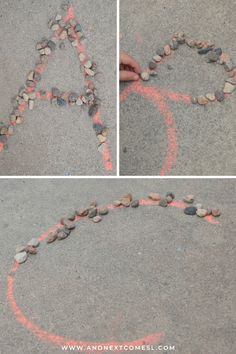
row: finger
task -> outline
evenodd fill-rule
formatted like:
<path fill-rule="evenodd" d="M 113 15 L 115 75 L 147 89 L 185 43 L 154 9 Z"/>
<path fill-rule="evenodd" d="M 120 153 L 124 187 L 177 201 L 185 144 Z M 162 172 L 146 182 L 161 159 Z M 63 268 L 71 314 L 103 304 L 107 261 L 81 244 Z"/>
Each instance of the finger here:
<path fill-rule="evenodd" d="M 123 70 L 121 71 L 120 72 L 120 81 L 137 81 L 139 79 L 139 75 L 137 73 L 129 71 L 125 71 Z"/>
<path fill-rule="evenodd" d="M 120 63 L 126 65 L 131 66 L 137 74 L 140 74 L 141 72 L 141 68 L 139 64 L 138 64 L 134 58 L 125 53 L 121 53 L 120 59 Z"/>

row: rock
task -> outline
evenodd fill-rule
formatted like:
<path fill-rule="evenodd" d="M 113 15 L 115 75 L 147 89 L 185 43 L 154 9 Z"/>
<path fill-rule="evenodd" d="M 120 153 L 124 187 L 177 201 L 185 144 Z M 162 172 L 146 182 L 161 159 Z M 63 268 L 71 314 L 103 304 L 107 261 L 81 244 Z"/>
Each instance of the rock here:
<path fill-rule="evenodd" d="M 95 131 L 96 135 L 102 134 L 103 129 L 103 125 L 96 123 L 93 124 L 93 128 Z"/>
<path fill-rule="evenodd" d="M 92 201 L 90 204 L 90 210 L 96 207 L 97 207 L 97 202 L 96 201 Z"/>
<path fill-rule="evenodd" d="M 75 229 L 76 227 L 76 223 L 69 220 L 64 220 L 64 225 L 66 229 L 71 230 Z"/>
<path fill-rule="evenodd" d="M 34 80 L 34 71 L 32 71 L 28 74 L 27 79 L 27 80 L 32 81 Z"/>
<path fill-rule="evenodd" d="M 89 60 L 88 60 L 84 63 L 84 67 L 88 69 L 90 69 L 93 65 L 91 61 Z"/>
<path fill-rule="evenodd" d="M 27 246 L 17 246 L 15 251 L 16 255 L 18 253 L 24 252 L 26 247 Z"/>
<path fill-rule="evenodd" d="M 193 206 L 189 207 L 187 207 L 184 209 L 184 213 L 187 215 L 196 215 L 197 208 Z"/>
<path fill-rule="evenodd" d="M 65 44 L 66 43 L 62 42 L 59 44 L 59 48 L 62 50 L 66 49 L 65 48 Z"/>
<path fill-rule="evenodd" d="M 196 48 L 201 49 L 202 49 L 204 45 L 202 41 L 197 40 L 195 43 Z"/>
<path fill-rule="evenodd" d="M 88 213 L 88 217 L 90 218 L 94 218 L 97 214 L 97 208 L 95 208 L 91 209 Z"/>
<path fill-rule="evenodd" d="M 131 203 L 131 202 L 130 198 L 128 198 L 122 197 L 120 200 L 121 205 L 125 207 L 129 207 Z"/>
<path fill-rule="evenodd" d="M 86 60 L 86 55 L 84 53 L 80 53 L 79 56 L 79 58 L 80 62 L 84 62 L 85 58 Z"/>
<path fill-rule="evenodd" d="M 198 50 L 198 54 L 202 55 L 206 54 L 214 49 L 210 48 L 203 48 Z"/>
<path fill-rule="evenodd" d="M 171 49 L 169 45 L 166 45 L 164 48 L 164 52 L 166 56 L 169 56 L 171 53 Z"/>
<path fill-rule="evenodd" d="M 185 33 L 183 32 L 178 32 L 174 34 L 174 38 L 176 39 L 179 44 L 184 44 L 185 42 Z"/>
<path fill-rule="evenodd" d="M 57 97 L 60 96 L 61 93 L 59 89 L 55 87 L 54 86 L 51 90 L 52 95 L 53 97 Z"/>
<path fill-rule="evenodd" d="M 183 200 L 185 202 L 190 204 L 193 203 L 194 199 L 194 195 L 188 195 L 184 197 Z"/>
<path fill-rule="evenodd" d="M 115 200 L 113 203 L 114 206 L 117 207 L 121 205 L 121 201 L 119 200 Z"/>
<path fill-rule="evenodd" d="M 224 92 L 219 90 L 215 92 L 215 96 L 217 101 L 221 102 L 224 101 L 225 98 L 224 93 Z"/>
<path fill-rule="evenodd" d="M 15 120 L 16 124 L 22 124 L 24 120 L 23 117 L 19 116 L 17 117 L 16 118 L 16 122 Z"/>
<path fill-rule="evenodd" d="M 218 58 L 219 60 L 219 55 L 214 51 L 210 51 L 207 55 L 207 60 L 208 58 L 209 62 L 217 62 Z"/>
<path fill-rule="evenodd" d="M 150 69 L 149 75 L 153 77 L 159 76 L 158 75 L 157 71 L 151 70 Z"/>
<path fill-rule="evenodd" d="M 225 81 L 229 83 L 230 83 L 230 84 L 235 86 L 236 84 L 236 79 L 234 78 L 227 78 Z"/>
<path fill-rule="evenodd" d="M 226 82 L 224 87 L 223 92 L 226 94 L 230 94 L 235 90 L 236 86 L 235 86 L 228 82 Z"/>
<path fill-rule="evenodd" d="M 83 105 L 83 102 L 80 97 L 76 100 L 76 105 L 81 106 Z"/>
<path fill-rule="evenodd" d="M 91 117 L 95 116 L 99 109 L 99 108 L 98 104 L 94 104 L 90 106 L 88 111 L 88 115 Z"/>
<path fill-rule="evenodd" d="M 105 206 L 103 207 L 99 207 L 98 210 L 98 214 L 101 215 L 107 215 L 109 212 L 108 208 Z"/>
<path fill-rule="evenodd" d="M 161 196 L 157 193 L 149 193 L 148 196 L 148 198 L 152 200 L 157 201 L 161 200 Z"/>
<path fill-rule="evenodd" d="M 29 110 L 33 110 L 34 106 L 34 100 L 29 99 L 28 104 L 28 106 Z"/>
<path fill-rule="evenodd" d="M 48 47 L 47 46 L 44 50 L 44 54 L 47 56 L 49 56 L 51 53 L 51 49 Z"/>
<path fill-rule="evenodd" d="M 201 217 L 205 217 L 207 214 L 207 210 L 205 209 L 197 209 L 196 213 L 197 215 L 197 216 Z"/>
<path fill-rule="evenodd" d="M 40 245 L 40 241 L 36 238 L 32 238 L 27 244 L 27 246 L 38 247 Z"/>
<path fill-rule="evenodd" d="M 166 195 L 166 200 L 168 204 L 172 202 L 173 200 L 173 199 L 169 194 L 167 197 Z"/>
<path fill-rule="evenodd" d="M 68 97 L 69 104 L 70 103 L 75 104 L 78 98 L 78 94 L 73 92 L 71 92 Z"/>
<path fill-rule="evenodd" d="M 167 207 L 168 204 L 166 198 L 162 198 L 159 202 L 159 206 L 163 207 Z"/>
<path fill-rule="evenodd" d="M 197 210 L 198 209 L 202 209 L 203 208 L 202 204 L 198 203 L 196 205 Z"/>
<path fill-rule="evenodd" d="M 172 192 L 167 192 L 166 195 L 167 198 L 169 196 L 173 199 L 171 200 L 175 199 L 175 194 Z"/>
<path fill-rule="evenodd" d="M 220 210 L 218 209 L 212 209 L 212 215 L 215 217 L 219 217 L 221 214 Z"/>
<path fill-rule="evenodd" d="M 191 103 L 195 104 L 199 102 L 198 101 L 197 97 L 193 96 L 191 98 Z"/>
<path fill-rule="evenodd" d="M 109 132 L 109 128 L 105 127 L 104 127 L 102 131 L 102 135 L 105 137 L 107 137 Z"/>
<path fill-rule="evenodd" d="M 206 105 L 208 102 L 208 100 L 205 96 L 201 95 L 199 97 L 198 95 L 197 101 L 198 99 L 198 104 L 201 105 Z"/>
<path fill-rule="evenodd" d="M 70 221 L 74 221 L 76 217 L 76 213 L 74 211 L 70 216 L 69 214 L 68 220 Z"/>
<path fill-rule="evenodd" d="M 8 131 L 8 127 L 4 125 L 0 127 L 0 135 L 6 135 Z"/>
<path fill-rule="evenodd" d="M 60 106 L 65 106 L 67 102 L 65 101 L 67 100 L 62 99 L 64 98 L 58 97 L 57 98 L 57 105 Z"/>
<path fill-rule="evenodd" d="M 56 43 L 51 40 L 49 40 L 47 44 L 47 45 L 50 49 L 51 51 L 55 51 L 56 49 Z"/>
<path fill-rule="evenodd" d="M 24 252 L 17 253 L 14 257 L 15 261 L 19 264 L 20 264 L 24 263 L 27 259 L 28 257 L 27 252 L 23 251 Z"/>
<path fill-rule="evenodd" d="M 60 229 L 57 233 L 57 238 L 58 240 L 62 240 L 66 239 L 69 235 L 68 232 L 65 231 L 65 229 Z"/>
<path fill-rule="evenodd" d="M 30 254 L 37 254 L 37 249 L 36 248 L 31 246 L 27 246 L 25 249 L 25 253 L 26 252 Z"/>
<path fill-rule="evenodd" d="M 190 48 L 194 48 L 195 46 L 195 41 L 192 39 L 186 39 L 185 42 Z"/>
<path fill-rule="evenodd" d="M 58 23 L 53 23 L 50 29 L 54 32 L 60 29 L 60 27 Z"/>
<path fill-rule="evenodd" d="M 85 72 L 87 75 L 92 77 L 95 76 L 95 72 L 93 70 L 85 68 Z"/>
<path fill-rule="evenodd" d="M 234 69 L 235 67 L 236 69 L 236 67 L 235 63 L 231 60 L 230 60 L 228 61 L 224 64 L 225 71 L 226 70 L 228 72 Z"/>
<path fill-rule="evenodd" d="M 150 70 L 155 70 L 157 66 L 158 65 L 154 62 L 153 61 L 149 62 L 149 66 L 148 64 Z"/>
<path fill-rule="evenodd" d="M 148 72 L 142 72 L 141 75 L 141 79 L 144 81 L 148 81 L 150 78 L 150 76 Z"/>
<path fill-rule="evenodd" d="M 178 42 L 176 40 L 172 40 L 170 43 L 170 48 L 173 50 L 177 50 L 179 46 Z"/>
<path fill-rule="evenodd" d="M 49 233 L 49 234 L 46 239 L 46 242 L 49 244 L 53 242 L 57 239 L 58 235 L 57 232 L 53 232 Z"/>
<path fill-rule="evenodd" d="M 164 57 L 165 53 L 164 48 L 159 48 L 156 50 L 156 54 L 161 57 Z"/>
<path fill-rule="evenodd" d="M 96 216 L 92 218 L 94 219 L 92 219 L 94 223 L 97 223 L 101 221 L 102 219 L 103 218 L 99 215 Z"/>
<path fill-rule="evenodd" d="M 131 207 L 133 208 L 137 208 L 139 205 L 139 200 L 133 200 L 131 203 Z"/>
<path fill-rule="evenodd" d="M 218 54 L 218 56 L 221 56 L 222 54 L 223 53 L 221 48 L 217 48 L 213 50 L 215 51 L 214 52 Z"/>
<path fill-rule="evenodd" d="M 131 193 L 126 193 L 126 194 L 121 197 L 123 198 L 127 198 L 130 202 L 134 199 L 133 198 Z"/>
<path fill-rule="evenodd" d="M 208 93 L 207 95 L 206 93 L 206 98 L 211 102 L 215 101 L 216 98 L 214 93 Z"/>
<path fill-rule="evenodd" d="M 103 134 L 98 134 L 97 137 L 99 141 L 100 144 L 102 144 L 106 142 L 107 138 L 102 135 Z"/>
<path fill-rule="evenodd" d="M 74 30 L 76 31 L 74 32 L 82 32 L 82 28 L 80 24 L 78 22 L 75 26 Z"/>
<path fill-rule="evenodd" d="M 154 61 L 157 62 L 161 62 L 162 58 L 162 57 L 158 55 L 154 55 L 153 58 Z"/>
<path fill-rule="evenodd" d="M 83 217 L 87 216 L 89 212 L 89 208 L 85 208 L 87 209 L 76 210 L 76 214 L 81 217 Z"/>
<path fill-rule="evenodd" d="M 67 32 L 68 31 L 64 30 L 60 33 L 59 38 L 61 40 L 65 40 L 67 37 Z"/>

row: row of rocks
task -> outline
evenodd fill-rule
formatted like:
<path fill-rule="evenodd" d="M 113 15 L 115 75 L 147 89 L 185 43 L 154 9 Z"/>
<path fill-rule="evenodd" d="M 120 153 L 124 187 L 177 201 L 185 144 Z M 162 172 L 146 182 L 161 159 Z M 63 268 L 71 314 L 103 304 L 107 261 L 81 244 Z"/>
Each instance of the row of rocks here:
<path fill-rule="evenodd" d="M 174 51 L 178 49 L 180 45 L 185 44 L 189 47 L 198 49 L 198 55 L 206 55 L 206 63 L 217 63 L 224 66 L 226 72 L 228 72 L 230 77 L 226 79 L 224 85 L 223 89 L 210 93 L 210 92 L 204 95 L 195 96 L 191 97 L 191 102 L 194 104 L 205 105 L 209 102 L 217 101 L 221 102 L 225 99 L 225 94 L 231 94 L 236 88 L 236 65 L 228 55 L 224 54 L 221 48 L 215 48 L 215 44 L 208 41 L 203 41 L 195 40 L 188 38 L 183 32 L 175 33 L 170 42 L 163 47 L 157 49 L 156 53 L 151 60 L 148 65 L 148 69 L 142 72 L 140 76 L 143 81 L 148 81 L 150 78 L 150 76 L 157 76 L 156 70 L 158 65 L 163 59 L 165 57 L 170 55 L 172 51 Z"/>
<path fill-rule="evenodd" d="M 46 241 L 48 244 L 68 238 L 71 233 L 76 227 L 76 222 L 78 218 L 86 217 L 96 223 L 101 222 L 103 217 L 109 213 L 109 210 L 107 206 L 98 206 L 96 201 L 93 201 L 88 207 L 76 210 L 67 217 L 60 219 L 60 227 L 56 230 L 47 236 Z M 37 248 L 41 242 L 37 239 L 33 237 L 27 244 L 26 246 L 19 246 L 16 248 L 15 261 L 20 264 L 25 262 L 29 255 L 33 255 L 37 254 Z M 218 218 L 221 214 L 220 210 L 215 208 L 203 208 L 202 204 L 197 203 L 196 205 L 187 206 L 184 210 L 185 215 L 196 215 L 202 218 L 208 215 L 211 215 Z M 127 193 L 113 202 L 114 207 L 128 207 L 137 208 L 140 204 L 140 200 L 133 198 L 132 193 Z M 153 192 L 148 194 L 148 199 L 158 202 L 159 207 L 166 207 L 174 201 L 175 197 L 174 192 L 167 192 L 164 198 L 159 193 Z M 194 195 L 188 195 L 183 198 L 184 203 L 190 204 L 194 203 Z"/>

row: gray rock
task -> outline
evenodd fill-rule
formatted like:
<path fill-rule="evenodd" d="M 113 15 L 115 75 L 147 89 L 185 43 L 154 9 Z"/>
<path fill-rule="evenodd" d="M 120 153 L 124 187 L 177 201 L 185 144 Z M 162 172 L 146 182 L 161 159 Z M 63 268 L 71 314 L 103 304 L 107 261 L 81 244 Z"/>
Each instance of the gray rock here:
<path fill-rule="evenodd" d="M 99 207 L 98 210 L 98 214 L 101 215 L 107 215 L 109 212 L 108 208 L 105 206 L 103 207 Z"/>
<path fill-rule="evenodd" d="M 199 49 L 198 52 L 198 54 L 202 55 L 206 54 L 214 49 L 212 48 L 202 48 L 204 49 Z"/>
<path fill-rule="evenodd" d="M 101 221 L 102 219 L 103 218 L 99 215 L 96 216 L 92 218 L 94 219 L 92 219 L 94 223 L 97 223 Z"/>
<path fill-rule="evenodd" d="M 150 76 L 148 72 L 142 72 L 141 75 L 141 79 L 144 81 L 148 81 L 150 78 Z"/>
<path fill-rule="evenodd" d="M 155 70 L 157 66 L 158 65 L 154 62 L 153 61 L 149 62 L 149 69 L 151 70 Z"/>
<path fill-rule="evenodd" d="M 168 205 L 167 200 L 164 198 L 162 198 L 159 202 L 159 206 L 163 207 L 167 207 Z"/>
<path fill-rule="evenodd" d="M 235 63 L 231 60 L 227 62 L 224 64 L 225 71 L 226 70 L 228 72 L 234 69 L 235 67 L 236 69 L 236 67 Z"/>
<path fill-rule="evenodd" d="M 40 241 L 36 238 L 32 238 L 27 244 L 28 246 L 37 247 L 40 245 Z"/>
<path fill-rule="evenodd" d="M 183 200 L 185 202 L 190 204 L 193 203 L 194 199 L 194 195 L 188 195 L 184 197 Z"/>
<path fill-rule="evenodd" d="M 99 107 L 98 104 L 94 104 L 90 106 L 88 111 L 88 115 L 91 117 L 95 116 L 95 115 L 98 111 Z"/>
<path fill-rule="evenodd" d="M 196 207 L 192 206 L 191 207 L 187 207 L 184 209 L 184 213 L 187 215 L 196 215 L 197 209 Z"/>
<path fill-rule="evenodd" d="M 165 53 L 164 48 L 159 48 L 156 50 L 156 54 L 162 57 L 164 57 Z"/>
<path fill-rule="evenodd" d="M 67 102 L 65 101 L 67 100 L 62 99 L 64 98 L 58 97 L 57 98 L 57 105 L 60 106 L 65 106 Z"/>
<path fill-rule="evenodd" d="M 197 209 L 196 213 L 197 215 L 197 216 L 201 217 L 205 217 L 207 214 L 207 210 L 205 209 Z"/>
<path fill-rule="evenodd" d="M 178 42 L 173 40 L 172 40 L 169 45 L 171 46 L 169 47 L 173 50 L 177 50 L 179 46 Z"/>
<path fill-rule="evenodd" d="M 60 229 L 62 230 L 59 230 L 57 234 L 57 239 L 59 240 L 63 240 L 65 239 L 69 236 L 68 231 L 67 233 L 64 229 Z"/>
<path fill-rule="evenodd" d="M 54 86 L 51 90 L 52 94 L 53 97 L 57 97 L 60 96 L 61 93 L 59 89 L 55 87 Z"/>
<path fill-rule="evenodd" d="M 49 40 L 47 44 L 47 45 L 50 49 L 51 51 L 55 51 L 56 49 L 56 43 L 51 40 Z"/>
<path fill-rule="evenodd" d="M 94 208 L 90 210 L 88 214 L 89 219 L 90 218 L 94 218 L 97 214 L 97 208 Z"/>
<path fill-rule="evenodd" d="M 131 203 L 131 207 L 133 208 L 137 208 L 139 205 L 139 200 L 133 200 Z"/>
<path fill-rule="evenodd" d="M 102 133 L 104 126 L 97 123 L 95 123 L 93 124 L 93 128 L 95 131 L 96 135 L 102 134 Z"/>
<path fill-rule="evenodd" d="M 224 92 L 219 90 L 215 92 L 215 96 L 217 101 L 221 102 L 224 101 L 225 98 L 224 93 Z"/>
<path fill-rule="evenodd" d="M 211 62 L 217 62 L 217 61 L 219 58 L 219 54 L 218 54 L 214 51 L 210 51 L 207 55 L 207 59 Z"/>
<path fill-rule="evenodd" d="M 221 56 L 223 52 L 221 48 L 218 48 L 214 49 L 214 51 L 215 52 L 220 56 Z"/>
<path fill-rule="evenodd" d="M 14 257 L 15 261 L 19 264 L 20 264 L 24 263 L 27 259 L 28 255 L 27 256 L 27 252 L 23 251 L 24 252 L 17 253 Z"/>

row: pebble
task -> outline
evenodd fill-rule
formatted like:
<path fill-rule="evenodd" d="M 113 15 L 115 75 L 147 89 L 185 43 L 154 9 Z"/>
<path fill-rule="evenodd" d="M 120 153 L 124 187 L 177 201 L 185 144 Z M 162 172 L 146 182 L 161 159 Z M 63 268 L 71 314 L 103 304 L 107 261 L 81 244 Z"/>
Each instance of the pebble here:
<path fill-rule="evenodd" d="M 100 144 L 102 144 L 106 142 L 107 138 L 101 134 L 98 134 L 97 137 L 99 141 Z"/>
<path fill-rule="evenodd" d="M 151 70 L 155 70 L 157 66 L 158 65 L 154 62 L 153 61 L 149 62 L 149 69 Z"/>
<path fill-rule="evenodd" d="M 65 44 L 66 43 L 62 42 L 59 44 L 59 48 L 62 50 L 66 49 L 65 48 Z"/>
<path fill-rule="evenodd" d="M 89 209 L 87 208 L 85 209 L 77 210 L 76 213 L 78 216 L 84 217 L 88 215 L 89 211 Z"/>
<path fill-rule="evenodd" d="M 95 76 L 95 72 L 93 70 L 86 68 L 85 67 L 85 71 L 87 75 L 92 77 Z"/>
<path fill-rule="evenodd" d="M 149 75 L 153 77 L 154 75 L 154 77 L 158 75 L 157 71 L 151 70 L 150 70 L 149 74 L 151 74 Z"/>
<path fill-rule="evenodd" d="M 186 39 L 185 42 L 190 48 L 194 48 L 195 46 L 195 41 L 192 39 Z"/>
<path fill-rule="evenodd" d="M 93 63 L 89 60 L 85 62 L 84 65 L 85 68 L 90 69 L 92 67 Z"/>
<path fill-rule="evenodd" d="M 161 57 L 164 57 L 165 53 L 164 48 L 159 48 L 156 50 L 156 54 Z"/>
<path fill-rule="evenodd" d="M 224 101 L 225 98 L 224 93 L 223 91 L 219 91 L 219 90 L 215 92 L 215 96 L 217 101 L 221 102 Z"/>
<path fill-rule="evenodd" d="M 25 249 L 26 252 L 30 254 L 37 254 L 37 249 L 36 248 L 31 246 L 27 246 Z"/>
<path fill-rule="evenodd" d="M 98 104 L 94 104 L 90 106 L 88 111 L 88 115 L 91 117 L 95 116 L 95 115 L 98 111 L 99 107 Z"/>
<path fill-rule="evenodd" d="M 95 131 L 96 135 L 102 134 L 103 130 L 103 125 L 96 123 L 93 124 L 93 128 Z"/>
<path fill-rule="evenodd" d="M 48 47 L 47 46 L 44 50 L 45 55 L 47 55 L 47 56 L 51 54 L 51 49 Z"/>
<path fill-rule="evenodd" d="M 157 201 L 161 200 L 161 196 L 157 193 L 149 193 L 148 196 L 148 198 L 152 200 Z"/>
<path fill-rule="evenodd" d="M 191 102 L 194 104 L 198 103 L 198 101 L 197 97 L 193 96 L 191 98 Z"/>
<path fill-rule="evenodd" d="M 205 217 L 207 214 L 207 210 L 205 209 L 197 209 L 196 213 L 197 215 L 197 216 L 201 217 Z"/>
<path fill-rule="evenodd" d="M 208 102 L 208 100 L 205 96 L 201 95 L 199 97 L 198 95 L 197 101 L 198 99 L 198 104 L 201 105 L 206 105 Z"/>
<path fill-rule="evenodd" d="M 78 98 L 76 101 L 76 105 L 81 106 L 83 105 L 83 100 L 82 102 L 81 98 Z"/>
<path fill-rule="evenodd" d="M 103 207 L 99 207 L 98 212 L 99 215 L 107 215 L 109 212 L 108 208 L 105 206 Z"/>
<path fill-rule="evenodd" d="M 46 240 L 47 243 L 51 243 L 55 241 L 56 240 L 58 236 L 57 232 L 53 232 L 49 233 L 49 234 Z"/>
<path fill-rule="evenodd" d="M 28 106 L 29 110 L 33 110 L 34 106 L 34 100 L 29 99 L 28 104 Z"/>
<path fill-rule="evenodd" d="M 130 199 L 128 198 L 122 197 L 120 200 L 121 205 L 125 207 L 129 207 L 131 203 Z"/>
<path fill-rule="evenodd" d="M 141 75 L 141 79 L 144 81 L 148 81 L 150 78 L 150 76 L 148 72 L 142 72 Z"/>
<path fill-rule="evenodd" d="M 169 45 L 166 45 L 164 48 L 164 52 L 166 56 L 169 56 L 171 53 L 171 49 Z"/>
<path fill-rule="evenodd" d="M 234 78 L 226 78 L 228 79 L 224 80 L 232 85 L 236 85 L 236 79 Z"/>
<path fill-rule="evenodd" d="M 168 204 L 166 198 L 162 198 L 159 203 L 159 206 L 163 207 L 167 207 Z"/>
<path fill-rule="evenodd" d="M 221 214 L 220 210 L 218 209 L 212 209 L 212 215 L 215 217 L 219 217 Z"/>
<path fill-rule="evenodd" d="M 206 98 L 211 102 L 215 101 L 216 98 L 214 93 L 208 93 L 207 95 L 206 93 Z"/>
<path fill-rule="evenodd" d="M 78 22 L 75 26 L 74 30 L 76 31 L 74 32 L 82 32 L 82 28 L 80 24 Z"/>
<path fill-rule="evenodd" d="M 196 205 L 197 210 L 198 209 L 202 209 L 203 208 L 202 204 L 198 203 Z"/>
<path fill-rule="evenodd" d="M 27 246 L 38 247 L 40 243 L 40 241 L 36 238 L 32 238 L 27 244 Z"/>
<path fill-rule="evenodd" d="M 203 48 L 198 50 L 198 54 L 202 55 L 206 54 L 211 51 L 212 51 L 212 48 Z"/>
<path fill-rule="evenodd" d="M 28 102 L 29 98 L 28 94 L 24 93 L 23 94 L 23 98 L 25 102 Z"/>
<path fill-rule="evenodd" d="M 77 47 L 79 43 L 78 40 L 73 40 L 72 42 L 71 40 L 71 44 L 73 47 Z"/>
<path fill-rule="evenodd" d="M 47 44 L 47 45 L 50 49 L 51 51 L 55 51 L 56 49 L 56 43 L 51 40 L 49 40 Z"/>
<path fill-rule="evenodd" d="M 69 220 L 64 220 L 64 225 L 66 229 L 71 230 L 75 229 L 76 227 L 76 223 Z"/>
<path fill-rule="evenodd" d="M 109 132 L 109 128 L 105 127 L 104 127 L 102 131 L 102 135 L 106 137 L 107 137 Z"/>
<path fill-rule="evenodd" d="M 183 32 L 178 32 L 174 34 L 174 36 L 178 43 L 183 44 L 185 43 L 185 33 Z"/>
<path fill-rule="evenodd" d="M 130 193 L 126 193 L 126 194 L 122 196 L 122 198 L 126 198 L 129 199 L 130 203 L 133 199 L 132 194 Z"/>
<path fill-rule="evenodd" d="M 166 200 L 168 204 L 172 202 L 173 200 L 173 199 L 169 194 L 167 197 L 166 195 Z"/>
<path fill-rule="evenodd" d="M 192 206 L 191 207 L 187 207 L 184 209 L 184 213 L 187 215 L 196 215 L 197 209 L 196 207 Z"/>
<path fill-rule="evenodd" d="M 227 72 L 228 72 L 234 69 L 235 67 L 236 69 L 236 66 L 232 60 L 230 60 L 224 64 L 224 67 Z"/>
<path fill-rule="evenodd" d="M 188 195 L 184 197 L 183 200 L 185 202 L 191 204 L 189 203 L 193 203 L 194 199 L 194 195 Z"/>
<path fill-rule="evenodd" d="M 235 86 L 228 82 L 226 82 L 224 88 L 223 92 L 227 94 L 230 94 L 235 90 L 236 86 Z"/>
<path fill-rule="evenodd" d="M 158 55 L 154 55 L 153 58 L 154 61 L 157 62 L 161 62 L 162 58 L 162 57 Z"/>
<path fill-rule="evenodd" d="M 176 40 L 172 40 L 170 43 L 170 48 L 173 50 L 177 50 L 179 46 L 178 42 Z"/>
<path fill-rule="evenodd" d="M 86 59 L 86 55 L 84 53 L 80 53 L 79 55 L 79 59 L 81 63 L 82 62 Z"/>
<path fill-rule="evenodd" d="M 16 255 L 18 253 L 24 252 L 26 247 L 27 246 L 17 246 L 15 251 Z"/>
<path fill-rule="evenodd" d="M 76 217 L 76 213 L 74 211 L 70 216 L 69 214 L 68 220 L 73 221 L 74 221 Z"/>
<path fill-rule="evenodd" d="M 65 40 L 67 37 L 67 31 L 65 30 L 63 30 L 60 34 L 59 36 L 60 40 Z"/>
<path fill-rule="evenodd" d="M 117 207 L 121 205 L 121 201 L 119 200 L 115 200 L 113 203 L 114 206 Z"/>
<path fill-rule="evenodd" d="M 91 209 L 88 213 L 88 217 L 91 218 L 95 217 L 97 214 L 97 208 L 95 208 Z"/>
<path fill-rule="evenodd" d="M 6 135 L 8 131 L 8 130 L 7 126 L 3 126 L 1 127 L 0 128 L 0 135 Z"/>
<path fill-rule="evenodd" d="M 57 238 L 58 240 L 62 240 L 66 239 L 69 235 L 68 232 L 65 231 L 65 229 L 60 229 L 62 230 L 59 230 L 57 234 Z"/>
<path fill-rule="evenodd" d="M 28 80 L 33 81 L 34 79 L 34 71 L 32 71 L 28 74 L 27 79 Z"/>
<path fill-rule="evenodd" d="M 57 98 L 57 105 L 60 106 L 65 106 L 66 104 L 66 100 L 62 99 L 64 98 L 58 97 Z"/>
<path fill-rule="evenodd" d="M 20 264 L 24 263 L 27 259 L 28 257 L 27 252 L 23 251 L 24 252 L 17 253 L 14 257 L 15 261 L 19 264 Z"/>
<path fill-rule="evenodd" d="M 223 52 L 221 48 L 218 48 L 214 49 L 214 52 L 218 54 L 218 56 L 221 56 Z"/>
<path fill-rule="evenodd" d="M 51 90 L 52 94 L 53 97 L 57 97 L 60 96 L 61 93 L 59 89 L 55 87 L 54 86 Z"/>
<path fill-rule="evenodd" d="M 101 221 L 102 219 L 103 218 L 99 215 L 96 216 L 92 218 L 94 219 L 92 219 L 94 223 L 97 223 Z"/>
<path fill-rule="evenodd" d="M 217 62 L 219 58 L 219 55 L 214 51 L 210 51 L 207 55 L 207 60 L 208 58 L 209 62 Z"/>
<path fill-rule="evenodd" d="M 51 29 L 53 32 L 59 30 L 60 27 L 58 23 L 54 23 L 53 25 L 52 23 Z"/>
<path fill-rule="evenodd" d="M 137 208 L 139 205 L 139 200 L 133 200 L 131 203 L 131 207 L 133 208 Z"/>
<path fill-rule="evenodd" d="M 167 198 L 169 196 L 173 199 L 171 200 L 175 199 L 175 194 L 172 192 L 167 192 L 166 195 Z"/>

